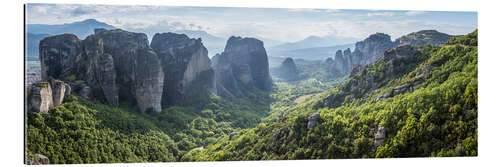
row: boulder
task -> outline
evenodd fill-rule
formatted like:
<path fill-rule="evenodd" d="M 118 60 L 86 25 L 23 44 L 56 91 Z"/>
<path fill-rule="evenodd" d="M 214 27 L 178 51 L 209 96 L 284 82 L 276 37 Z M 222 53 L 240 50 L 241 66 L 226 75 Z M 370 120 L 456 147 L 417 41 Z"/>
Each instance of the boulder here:
<path fill-rule="evenodd" d="M 36 154 L 32 155 L 28 155 L 26 156 L 26 160 L 25 160 L 27 165 L 45 165 L 50 164 L 50 162 L 49 158 L 44 155 L 40 154 Z"/>
<path fill-rule="evenodd" d="M 238 132 L 233 132 L 229 134 L 229 140 L 232 140 L 233 137 L 239 134 Z"/>
<path fill-rule="evenodd" d="M 85 99 L 90 100 L 93 98 L 92 91 L 91 87 L 90 87 L 87 85 L 82 81 L 78 81 L 74 82 L 70 82 L 69 84 L 71 87 L 74 93 L 79 96 Z"/>
<path fill-rule="evenodd" d="M 320 118 L 320 114 L 318 113 L 312 113 L 314 114 L 310 114 L 308 117 L 307 129 L 311 129 L 317 126 L 318 123 Z"/>

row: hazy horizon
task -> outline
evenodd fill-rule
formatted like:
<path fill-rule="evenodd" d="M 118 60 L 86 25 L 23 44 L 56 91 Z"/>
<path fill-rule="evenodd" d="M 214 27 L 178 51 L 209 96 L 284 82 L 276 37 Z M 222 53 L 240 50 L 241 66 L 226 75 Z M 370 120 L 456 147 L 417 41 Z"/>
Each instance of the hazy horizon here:
<path fill-rule="evenodd" d="M 218 37 L 225 38 L 232 36 L 246 36 L 260 38 L 282 42 L 296 42 L 311 36 L 342 38 L 352 38 L 361 40 L 372 34 L 379 32 L 389 34 L 393 40 L 403 35 L 421 30 L 433 29 L 445 33 L 453 35 L 461 35 L 469 33 L 477 28 L 477 12 L 416 11 L 396 10 L 357 10 L 325 9 L 261 8 L 219 7 L 140 6 L 100 5 L 57 4 L 26 4 L 26 24 L 60 24 L 69 23 L 91 19 L 95 19 L 121 29 L 161 29 L 166 31 L 191 30 L 201 30 Z"/>

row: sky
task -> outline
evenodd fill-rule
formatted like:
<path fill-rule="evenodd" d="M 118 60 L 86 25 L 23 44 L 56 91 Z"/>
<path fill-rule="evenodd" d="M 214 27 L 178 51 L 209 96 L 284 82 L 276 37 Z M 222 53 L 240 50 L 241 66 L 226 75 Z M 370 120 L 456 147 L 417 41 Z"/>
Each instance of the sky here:
<path fill-rule="evenodd" d="M 163 29 L 167 31 L 180 30 L 202 30 L 219 37 L 227 38 L 233 35 L 272 39 L 283 42 L 291 42 L 300 40 L 310 36 L 324 36 L 347 37 L 359 39 L 363 39 L 374 33 L 379 32 L 388 34 L 394 39 L 406 34 L 426 29 L 434 29 L 452 35 L 458 35 L 467 34 L 477 28 L 477 12 L 419 11 L 387 10 L 353 10 L 331 9 L 311 9 L 301 8 L 297 9 L 281 8 L 244 8 L 210 7 L 147 6 L 86 5 L 61 4 L 27 4 L 26 9 L 26 24 L 60 24 L 74 22 L 92 18 L 123 29 L 142 29 L 146 28 Z"/>

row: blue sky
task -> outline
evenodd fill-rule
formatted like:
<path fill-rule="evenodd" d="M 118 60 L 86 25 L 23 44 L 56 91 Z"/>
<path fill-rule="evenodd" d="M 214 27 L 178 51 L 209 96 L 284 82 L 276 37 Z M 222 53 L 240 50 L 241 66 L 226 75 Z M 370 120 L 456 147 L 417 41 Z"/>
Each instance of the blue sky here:
<path fill-rule="evenodd" d="M 435 29 L 442 32 L 455 35 L 470 33 L 477 28 L 477 12 L 458 12 L 424 11 L 371 10 L 312 9 L 261 8 L 191 7 L 149 6 L 86 5 L 50 4 L 28 4 L 26 10 L 27 24 L 63 24 L 93 18 L 107 23 L 119 28 L 127 29 L 155 27 L 166 31 L 179 30 L 202 30 L 214 35 L 225 38 L 233 35 L 248 36 L 272 39 L 284 42 L 297 41 L 312 35 L 319 36 L 351 37 L 359 39 L 365 38 L 369 35 L 378 32 L 389 34 L 393 39 L 412 32 L 425 29 Z"/>

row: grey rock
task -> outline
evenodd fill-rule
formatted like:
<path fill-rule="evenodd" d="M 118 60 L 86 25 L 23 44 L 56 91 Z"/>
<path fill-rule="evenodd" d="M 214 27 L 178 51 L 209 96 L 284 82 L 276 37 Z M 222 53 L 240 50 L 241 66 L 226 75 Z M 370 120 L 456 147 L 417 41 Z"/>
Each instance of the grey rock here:
<path fill-rule="evenodd" d="M 92 88 L 87 85 L 82 81 L 78 81 L 74 82 L 70 82 L 69 84 L 72 88 L 72 91 L 77 95 L 84 98 L 84 99 L 91 100 L 93 98 L 92 89 Z"/>
<path fill-rule="evenodd" d="M 378 102 L 390 97 L 390 94 L 389 93 L 385 93 L 377 97 L 375 97 L 377 98 L 373 101 Z"/>
<path fill-rule="evenodd" d="M 142 33 L 136 33 L 119 30 L 113 30 L 95 29 L 95 35 L 90 35 L 85 40 L 81 41 L 74 35 L 67 34 L 48 37 L 40 42 L 40 55 L 42 70 L 42 78 L 46 79 L 50 77 L 70 82 L 71 83 L 75 93 L 87 99 L 96 98 L 109 104 L 115 106 L 122 102 L 138 105 L 141 111 L 151 108 L 156 111 L 161 111 L 161 98 L 163 91 L 163 73 L 158 56 L 153 52 L 148 43 L 147 36 Z"/>
<path fill-rule="evenodd" d="M 233 132 L 229 134 L 229 140 L 232 140 L 233 137 L 239 134 L 238 132 Z"/>
<path fill-rule="evenodd" d="M 299 72 L 293 59 L 289 57 L 290 58 L 286 58 L 278 68 L 276 73 L 278 77 L 286 81 L 291 81 L 298 80 L 299 78 Z"/>
<path fill-rule="evenodd" d="M 383 127 L 378 127 L 377 133 L 376 133 L 374 142 L 374 146 L 376 147 L 381 146 L 384 142 L 385 136 L 386 130 L 385 132 L 385 127 L 381 126 Z"/>
<path fill-rule="evenodd" d="M 75 35 L 69 34 L 63 34 L 59 35 L 47 37 L 40 41 L 39 46 L 39 55 L 41 66 L 41 74 L 42 80 L 46 80 L 50 77 L 58 79 L 63 78 L 72 66 L 69 60 L 73 57 L 79 57 L 79 54 L 81 54 L 81 43 L 79 39 Z"/>
<path fill-rule="evenodd" d="M 200 38 L 196 39 L 192 39 L 183 34 L 168 33 L 155 34 L 151 43 L 151 46 L 160 58 L 165 77 L 163 99 L 162 106 L 166 106 L 177 103 L 191 96 L 196 95 L 201 92 L 208 91 L 213 93 L 217 93 L 215 77 L 215 73 L 211 66 L 210 60 L 208 56 L 208 52 Z"/>
<path fill-rule="evenodd" d="M 30 93 L 28 97 L 28 111 L 30 112 L 47 114 L 50 109 L 54 107 L 53 102 L 52 94 L 52 90 L 50 84 L 47 82 L 39 82 L 32 84 L 32 85 L 30 89 Z"/>
<path fill-rule="evenodd" d="M 307 129 L 311 129 L 317 126 L 318 122 L 320 118 L 320 114 L 318 113 L 312 113 L 314 114 L 310 114 L 308 117 Z"/>
<path fill-rule="evenodd" d="M 31 156 L 26 156 L 26 164 L 29 165 L 45 165 L 50 164 L 50 162 L 49 158 L 44 155 L 40 154 L 35 154 Z"/>
<path fill-rule="evenodd" d="M 230 37 L 227 42 L 224 52 L 214 57 L 217 61 L 214 64 L 216 72 L 215 73 L 217 84 L 223 87 L 237 97 L 242 95 L 243 90 L 248 90 L 259 89 L 263 91 L 271 91 L 272 81 L 269 72 L 269 67 L 267 54 L 262 41 L 252 38 Z"/>
<path fill-rule="evenodd" d="M 50 78 L 48 81 L 50 88 L 52 92 L 52 96 L 53 102 L 52 101 L 53 106 L 57 106 L 61 105 L 66 95 L 66 91 L 72 91 L 69 89 L 70 90 L 65 90 L 70 86 L 62 81 Z"/>

